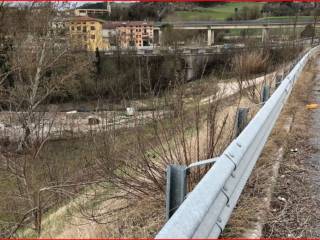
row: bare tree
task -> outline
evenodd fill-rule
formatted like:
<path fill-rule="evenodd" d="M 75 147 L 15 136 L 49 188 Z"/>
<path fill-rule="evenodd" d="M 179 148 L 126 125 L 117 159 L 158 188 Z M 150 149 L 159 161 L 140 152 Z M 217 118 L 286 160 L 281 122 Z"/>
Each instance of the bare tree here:
<path fill-rule="evenodd" d="M 65 84 L 85 72 L 91 66 L 86 53 L 74 53 L 70 47 L 68 39 L 58 31 L 60 27 L 64 29 L 64 22 L 59 16 L 60 3 L 32 3 L 5 8 L 11 14 L 0 13 L 6 29 L 2 29 L 2 37 L 6 39 L 5 63 L 10 67 L 0 74 L 0 90 L 4 107 L 9 110 L 11 115 L 14 120 L 15 132 L 18 138 L 11 138 L 10 143 L 0 149 L 0 173 L 12 181 L 5 194 L 16 208 L 9 211 L 10 220 L 0 223 L 5 226 L 4 236 L 13 237 L 20 228 L 31 222 L 36 232 L 40 237 L 42 214 L 62 198 L 71 194 L 74 187 L 81 185 L 64 171 L 59 172 L 61 168 L 54 163 L 46 160 L 41 153 L 48 140 L 50 140 L 52 127 L 55 120 L 56 112 L 48 113 L 39 111 L 40 106 L 48 102 L 53 94 L 63 90 Z M 11 86 L 4 84 L 10 75 L 12 82 Z"/>
<path fill-rule="evenodd" d="M 313 3 L 315 4 L 315 7 L 313 11 L 313 32 L 312 37 L 311 44 L 313 44 L 315 36 L 316 36 L 316 26 L 318 22 L 320 14 L 320 9 L 318 8 L 318 4 L 317 2 Z"/>
<path fill-rule="evenodd" d="M 185 70 L 183 64 L 176 62 L 175 66 L 174 77 L 171 82 L 171 87 L 160 97 L 153 97 L 153 111 L 148 117 L 144 126 L 139 126 L 140 119 L 137 115 L 136 127 L 123 131 L 109 129 L 101 135 L 94 136 L 92 143 L 92 157 L 96 163 L 92 166 L 92 171 L 104 184 L 100 185 L 103 190 L 98 191 L 97 197 L 90 198 L 90 203 L 100 201 L 104 192 L 104 200 L 111 199 L 129 199 L 134 201 L 144 199 L 162 202 L 164 200 L 165 184 L 166 180 L 165 175 L 166 169 L 169 164 L 178 164 L 187 166 L 192 163 L 219 155 L 231 140 L 233 135 L 233 123 L 234 112 L 224 111 L 223 100 L 224 93 L 223 89 L 219 89 L 217 80 L 211 81 L 206 90 L 211 94 L 205 102 L 203 93 L 199 92 L 190 95 L 185 79 Z M 99 204 L 91 204 L 91 207 L 80 206 L 81 212 L 83 216 L 99 223 L 106 223 L 111 209 L 106 210 Z M 191 190 L 209 168 L 192 171 L 189 177 L 189 189 Z M 158 104 L 165 102 L 165 106 Z M 203 69 L 202 76 L 205 70 Z"/>
<path fill-rule="evenodd" d="M 244 95 L 248 97 L 252 102 L 256 103 L 260 102 L 261 83 L 258 83 L 256 78 L 254 76 L 259 73 L 265 73 L 267 67 L 269 56 L 262 51 L 261 50 L 251 51 L 248 50 L 237 55 L 233 58 L 232 65 L 233 70 L 236 74 L 240 93 L 240 95 Z"/>

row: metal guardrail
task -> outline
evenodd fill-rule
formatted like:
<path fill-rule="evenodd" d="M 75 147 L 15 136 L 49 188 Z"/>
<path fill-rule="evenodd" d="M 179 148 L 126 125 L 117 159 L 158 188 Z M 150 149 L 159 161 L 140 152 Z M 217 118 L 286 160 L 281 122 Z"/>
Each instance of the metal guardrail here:
<path fill-rule="evenodd" d="M 307 62 L 320 48 L 320 45 L 306 53 L 283 80 L 281 84 L 237 138 L 228 146 L 222 155 L 217 158 L 214 164 L 176 211 L 157 235 L 156 238 L 160 239 L 171 238 L 216 238 L 220 235 L 224 228 L 256 163 L 278 117 L 290 94 L 296 80 Z"/>

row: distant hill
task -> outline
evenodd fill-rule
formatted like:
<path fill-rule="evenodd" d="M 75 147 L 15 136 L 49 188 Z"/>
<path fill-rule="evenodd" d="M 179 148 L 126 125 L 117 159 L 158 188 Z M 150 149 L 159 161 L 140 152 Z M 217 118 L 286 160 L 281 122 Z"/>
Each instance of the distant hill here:
<path fill-rule="evenodd" d="M 81 5 L 83 6 L 78 7 L 78 9 L 107 9 L 107 3 L 105 2 L 100 2 L 98 3 L 88 3 Z"/>
<path fill-rule="evenodd" d="M 191 11 L 196 8 L 205 8 L 203 9 L 224 5 L 224 2 L 179 2 L 175 3 L 161 2 L 139 2 L 135 3 L 111 3 L 112 13 L 111 15 L 100 16 L 94 16 L 101 18 L 105 20 L 120 21 L 131 20 L 139 20 L 160 21 L 165 18 L 169 15 L 177 11 Z M 85 10 L 86 8 L 93 9 L 107 9 L 107 2 L 99 2 L 97 3 L 87 3 L 77 8 Z"/>
<path fill-rule="evenodd" d="M 162 19 L 172 7 L 172 3 L 158 2 L 149 2 L 145 3 L 139 2 L 137 3 L 111 3 L 111 15 L 107 15 L 100 16 L 102 15 L 93 16 L 101 18 L 105 20 L 120 21 L 132 21 L 137 20 L 158 21 Z M 101 2 L 99 3 L 88 3 L 81 6 L 80 9 L 88 8 L 93 9 L 107 9 L 107 2 Z"/>
<path fill-rule="evenodd" d="M 174 3 L 162 2 L 147 2 L 125 3 L 115 3 L 111 3 L 112 12 L 110 16 L 106 14 L 105 16 L 95 16 L 105 20 L 120 21 L 132 21 L 136 20 L 159 21 L 183 21 L 206 20 L 226 20 L 235 18 L 236 12 L 239 15 L 243 9 L 253 8 L 260 13 L 258 17 L 275 16 L 295 16 L 297 13 L 301 16 L 311 16 L 314 8 L 319 8 L 320 3 L 306 2 L 243 2 L 178 2 Z M 107 2 L 99 2 L 97 3 L 88 3 L 81 6 L 78 8 L 107 9 Z M 264 13 L 262 16 L 260 12 Z"/>
<path fill-rule="evenodd" d="M 319 3 L 315 2 L 283 2 L 271 3 L 271 2 L 265 4 L 262 9 L 263 12 L 268 13 L 268 15 L 275 16 L 292 16 L 297 14 L 297 13 L 301 16 L 310 16 L 315 8 L 319 9 L 320 5 Z"/>

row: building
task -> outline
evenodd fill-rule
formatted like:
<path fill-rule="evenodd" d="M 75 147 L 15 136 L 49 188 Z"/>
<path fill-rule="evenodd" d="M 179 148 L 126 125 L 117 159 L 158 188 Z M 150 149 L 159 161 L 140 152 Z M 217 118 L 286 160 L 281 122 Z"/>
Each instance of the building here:
<path fill-rule="evenodd" d="M 122 48 L 127 48 L 131 47 L 140 48 L 151 46 L 153 45 L 153 23 L 144 21 L 130 21 L 126 22 L 111 22 L 103 24 L 103 37 L 113 44 L 111 38 L 115 39 L 114 43 Z"/>
<path fill-rule="evenodd" d="M 74 11 L 74 15 L 77 16 L 82 16 L 99 15 L 103 15 L 107 14 L 110 15 L 111 13 L 111 7 L 110 2 L 107 2 L 107 9 L 75 9 Z"/>
<path fill-rule="evenodd" d="M 76 48 L 83 49 L 90 51 L 94 51 L 98 48 L 100 50 L 106 50 L 109 48 L 108 43 L 103 40 L 102 33 L 102 27 L 105 21 L 99 19 L 93 18 L 86 16 L 79 16 L 68 19 L 68 25 L 70 36 L 72 46 Z"/>
<path fill-rule="evenodd" d="M 104 42 L 105 42 L 111 47 L 113 47 L 120 46 L 119 41 L 118 35 L 117 32 L 117 27 L 120 25 L 116 22 L 107 22 L 103 24 L 103 28 L 102 33 Z"/>

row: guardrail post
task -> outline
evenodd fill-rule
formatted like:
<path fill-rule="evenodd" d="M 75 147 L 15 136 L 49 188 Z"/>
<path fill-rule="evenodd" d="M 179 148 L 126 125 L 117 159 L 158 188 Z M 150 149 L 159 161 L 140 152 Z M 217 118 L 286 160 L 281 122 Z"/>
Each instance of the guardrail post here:
<path fill-rule="evenodd" d="M 276 88 L 277 89 L 280 85 L 283 79 L 283 76 L 281 75 L 276 75 L 275 89 Z"/>
<path fill-rule="evenodd" d="M 236 115 L 236 137 L 239 136 L 242 131 L 246 126 L 248 122 L 248 116 L 249 108 L 239 108 Z"/>
<path fill-rule="evenodd" d="M 268 85 L 264 85 L 262 89 L 261 99 L 261 103 L 263 104 L 267 101 L 270 96 L 270 87 Z"/>
<path fill-rule="evenodd" d="M 166 216 L 167 220 L 171 217 L 178 208 L 181 205 L 185 198 L 187 190 L 187 187 L 186 166 L 174 165 L 169 165 L 167 168 L 166 176 L 167 180 L 166 187 Z"/>

